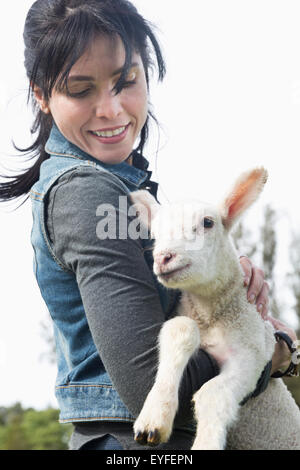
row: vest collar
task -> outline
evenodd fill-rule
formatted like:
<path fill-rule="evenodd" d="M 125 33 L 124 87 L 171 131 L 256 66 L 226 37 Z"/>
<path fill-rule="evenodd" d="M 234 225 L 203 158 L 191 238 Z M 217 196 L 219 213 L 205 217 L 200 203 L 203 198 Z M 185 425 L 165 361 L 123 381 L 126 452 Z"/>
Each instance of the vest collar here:
<path fill-rule="evenodd" d="M 64 137 L 55 124 L 53 124 L 47 143 L 46 141 L 45 151 L 52 156 L 59 156 L 72 158 L 91 161 L 96 164 L 101 166 L 122 179 L 127 181 L 135 186 L 140 187 L 143 183 L 147 183 L 151 179 L 152 172 L 147 170 L 149 163 L 141 154 L 134 150 L 132 154 L 133 158 L 133 165 L 129 165 L 126 161 L 112 165 L 101 162 L 83 151 L 75 145 L 70 142 Z"/>

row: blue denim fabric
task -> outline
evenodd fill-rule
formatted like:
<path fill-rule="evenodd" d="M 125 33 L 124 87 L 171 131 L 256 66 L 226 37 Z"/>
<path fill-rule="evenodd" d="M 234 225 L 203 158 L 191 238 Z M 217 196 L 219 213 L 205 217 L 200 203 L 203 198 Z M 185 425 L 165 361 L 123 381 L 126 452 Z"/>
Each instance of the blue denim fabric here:
<path fill-rule="evenodd" d="M 123 450 L 123 448 L 117 439 L 116 439 L 112 436 L 108 434 L 105 436 L 91 440 L 81 447 L 79 450 Z"/>
<path fill-rule="evenodd" d="M 117 177 L 128 194 L 142 187 L 149 177 L 147 170 L 148 163 L 144 158 L 145 170 L 138 169 L 124 162 L 116 165 L 107 165 L 93 158 L 65 139 L 54 124 L 45 150 L 51 155 L 41 166 L 39 180 L 32 188 L 30 194 L 32 203 L 33 221 L 31 240 L 34 252 L 34 272 L 42 295 L 53 321 L 56 346 L 58 371 L 55 392 L 60 408 L 60 422 L 91 421 L 91 420 L 126 421 L 132 422 L 133 418 L 115 390 L 101 360 L 91 336 L 74 272 L 70 271 L 55 255 L 52 245 L 47 233 L 45 217 L 48 194 L 54 184 L 63 174 L 81 166 L 91 166 L 101 172 L 108 172 Z M 169 292 L 158 283 L 153 275 L 160 297 L 161 303 L 167 318 L 167 312 L 171 312 L 175 302 Z M 153 259 L 150 251 L 145 253 L 146 261 L 152 270 Z"/>

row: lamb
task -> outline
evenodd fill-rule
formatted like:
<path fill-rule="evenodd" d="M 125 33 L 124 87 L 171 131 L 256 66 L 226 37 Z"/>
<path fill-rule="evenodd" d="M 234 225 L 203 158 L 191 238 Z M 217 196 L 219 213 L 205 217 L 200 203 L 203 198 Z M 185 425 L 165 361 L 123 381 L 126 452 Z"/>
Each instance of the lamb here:
<path fill-rule="evenodd" d="M 131 199 L 139 214 L 140 222 L 151 229 L 151 234 L 155 241 L 153 253 L 154 261 L 154 271 L 159 281 L 168 288 L 176 288 L 182 290 L 182 298 L 175 317 L 164 323 L 159 336 L 159 363 L 155 382 L 134 425 L 135 440 L 143 444 L 153 445 L 169 441 L 178 405 L 178 391 L 181 377 L 190 357 L 200 345 L 216 358 L 220 367 L 220 374 L 203 385 L 193 396 L 194 411 L 197 424 L 197 430 L 192 450 L 255 449 L 269 450 L 274 449 L 300 450 L 300 411 L 282 379 L 271 379 L 267 389 L 257 397 L 249 399 L 245 405 L 239 405 L 255 388 L 262 371 L 273 355 L 275 342 L 273 326 L 258 314 L 254 305 L 247 302 L 242 271 L 230 234 L 232 227 L 242 214 L 259 196 L 267 180 L 267 171 L 263 168 L 256 168 L 242 174 L 224 200 L 218 207 L 196 202 L 192 203 L 192 211 L 187 211 L 188 205 L 181 203 L 160 206 L 149 193 L 143 190 L 131 193 Z M 189 217 L 181 217 L 188 212 Z"/>

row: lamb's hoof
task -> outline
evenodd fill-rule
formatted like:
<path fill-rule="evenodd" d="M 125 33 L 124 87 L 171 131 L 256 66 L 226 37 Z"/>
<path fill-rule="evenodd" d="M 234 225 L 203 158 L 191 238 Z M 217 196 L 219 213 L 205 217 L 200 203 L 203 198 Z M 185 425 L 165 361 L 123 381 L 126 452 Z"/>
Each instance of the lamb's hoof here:
<path fill-rule="evenodd" d="M 147 431 L 141 432 L 143 431 L 137 431 L 134 436 L 135 441 L 142 445 L 156 446 L 157 445 L 161 442 L 160 435 L 159 431 L 156 429 L 153 431 Z"/>

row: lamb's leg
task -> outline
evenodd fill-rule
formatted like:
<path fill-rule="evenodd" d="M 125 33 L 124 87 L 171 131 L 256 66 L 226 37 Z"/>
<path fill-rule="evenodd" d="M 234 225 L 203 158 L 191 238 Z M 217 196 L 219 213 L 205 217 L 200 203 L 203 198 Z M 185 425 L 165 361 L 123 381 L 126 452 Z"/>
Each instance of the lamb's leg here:
<path fill-rule="evenodd" d="M 228 360 L 224 366 L 220 374 L 203 385 L 200 390 L 195 393 L 193 399 L 195 407 L 195 415 L 197 422 L 197 429 L 196 438 L 193 445 L 192 450 L 221 450 L 225 448 L 227 431 L 228 427 L 234 423 L 238 416 L 238 412 L 240 407 L 239 403 L 247 396 L 250 391 L 254 389 L 257 379 L 255 373 L 251 374 L 251 370 L 256 371 L 255 364 L 251 364 L 249 360 L 250 352 L 248 358 L 239 356 L 238 358 Z M 247 370 L 245 368 L 244 364 L 247 364 Z"/>
<path fill-rule="evenodd" d="M 166 322 L 163 326 L 159 336 L 159 362 L 157 374 L 155 382 L 134 425 L 135 440 L 142 444 L 156 445 L 162 442 L 167 442 L 171 434 L 174 419 L 178 406 L 178 391 L 181 378 L 184 370 L 190 358 L 194 352 L 200 345 L 200 335 L 198 327 L 195 321 L 185 316 L 178 316 Z"/>

